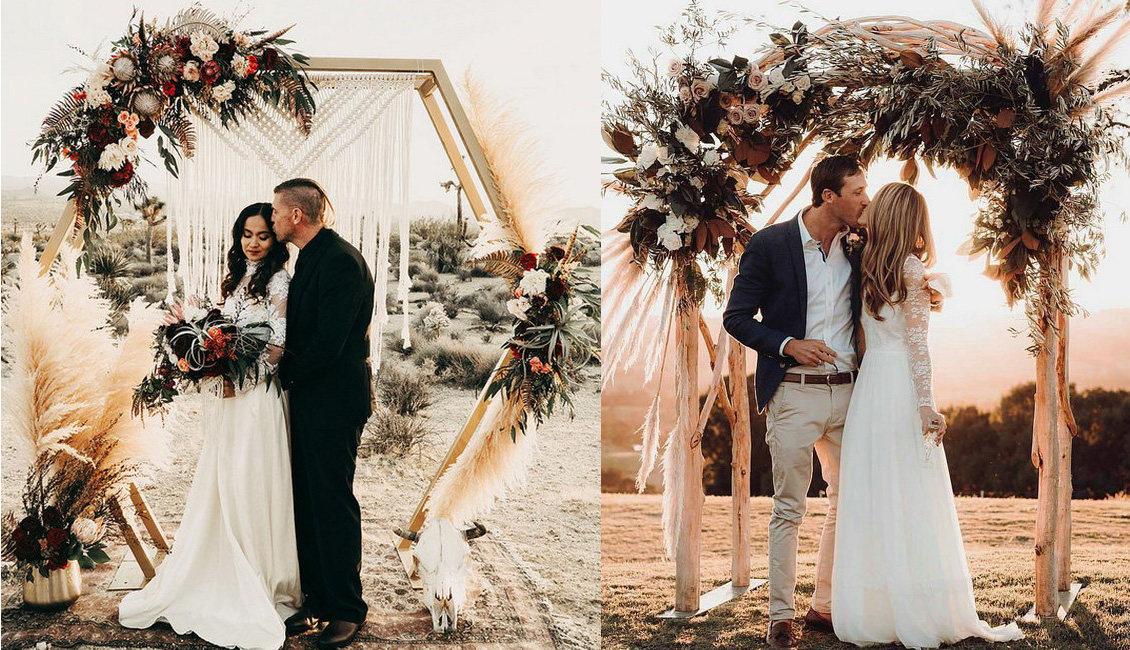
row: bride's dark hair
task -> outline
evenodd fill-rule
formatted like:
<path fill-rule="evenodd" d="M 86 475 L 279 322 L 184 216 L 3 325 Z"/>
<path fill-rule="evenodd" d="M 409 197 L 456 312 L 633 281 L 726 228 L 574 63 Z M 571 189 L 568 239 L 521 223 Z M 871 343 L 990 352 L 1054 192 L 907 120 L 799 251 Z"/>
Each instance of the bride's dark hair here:
<path fill-rule="evenodd" d="M 249 283 L 248 291 L 251 296 L 265 298 L 267 285 L 271 277 L 284 267 L 289 258 L 289 252 L 285 243 L 279 241 L 274 232 L 272 218 L 272 203 L 255 203 L 246 207 L 241 211 L 232 228 L 232 243 L 227 253 L 227 262 L 228 272 L 221 285 L 221 294 L 224 299 L 230 296 L 246 273 L 248 261 L 243 251 L 241 241 L 246 221 L 253 216 L 259 216 L 263 218 L 272 234 L 272 244 L 266 256 L 260 263 Z"/>

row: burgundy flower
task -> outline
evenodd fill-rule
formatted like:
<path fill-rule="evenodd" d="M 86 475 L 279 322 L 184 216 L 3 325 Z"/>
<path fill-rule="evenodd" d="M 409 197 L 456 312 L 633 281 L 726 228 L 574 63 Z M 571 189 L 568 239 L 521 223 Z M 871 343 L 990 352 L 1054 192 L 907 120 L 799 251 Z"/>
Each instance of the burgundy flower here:
<path fill-rule="evenodd" d="M 65 569 L 69 563 L 67 556 L 61 554 L 59 555 L 54 555 L 49 558 L 46 565 L 49 570 Z"/>
<path fill-rule="evenodd" d="M 552 299 L 558 299 L 564 295 L 566 288 L 565 284 L 560 278 L 554 278 L 549 280 L 546 286 L 546 295 Z"/>
<path fill-rule="evenodd" d="M 105 145 L 115 140 L 109 128 L 98 122 L 92 122 L 87 130 L 87 134 L 91 141 L 96 145 Z"/>
<path fill-rule="evenodd" d="M 215 60 L 204 63 L 201 68 L 200 75 L 201 80 L 206 84 L 212 84 L 219 78 L 220 70 L 219 64 Z"/>
<path fill-rule="evenodd" d="M 537 267 L 537 253 L 525 253 L 520 258 L 519 262 L 524 270 L 531 270 Z"/>
<path fill-rule="evenodd" d="M 176 84 L 172 82 L 167 82 L 162 85 L 162 90 L 165 95 L 171 98 L 177 96 L 178 92 L 178 88 Z"/>
<path fill-rule="evenodd" d="M 565 251 L 563 248 L 556 246 L 551 246 L 548 250 L 548 254 L 551 259 L 555 261 L 559 261 L 565 258 Z"/>
<path fill-rule="evenodd" d="M 128 183 L 132 178 L 134 174 L 134 169 L 132 163 L 128 161 L 123 164 L 122 167 L 112 172 L 111 177 L 112 184 L 116 187 L 120 187 Z"/>
<path fill-rule="evenodd" d="M 155 128 L 155 123 L 149 119 L 145 119 L 138 124 L 138 133 L 144 138 L 148 138 L 153 135 Z"/>
<path fill-rule="evenodd" d="M 34 516 L 29 516 L 20 521 L 19 527 L 26 531 L 30 536 L 37 537 L 43 535 L 44 529 L 38 518 Z"/>
<path fill-rule="evenodd" d="M 232 42 L 229 41 L 218 44 L 218 49 L 214 58 L 230 63 L 231 60 L 236 50 L 235 46 Z"/>
<path fill-rule="evenodd" d="M 521 358 L 522 354 L 522 348 L 519 346 L 514 344 L 510 344 L 509 348 L 512 356 L 515 358 Z"/>
<path fill-rule="evenodd" d="M 177 53 L 180 58 L 185 59 L 190 56 L 191 48 L 191 37 L 183 36 L 176 40 L 176 45 L 175 45 Z"/>
<path fill-rule="evenodd" d="M 116 123 L 116 115 L 111 108 L 98 111 L 97 118 L 100 124 L 108 127 Z"/>
<path fill-rule="evenodd" d="M 47 532 L 46 537 L 47 543 L 50 548 L 56 549 L 62 547 L 67 541 L 69 537 L 69 532 L 62 528 L 53 528 Z"/>
<path fill-rule="evenodd" d="M 35 561 L 39 559 L 39 542 L 31 537 L 26 537 L 16 541 L 13 551 L 17 559 L 23 561 Z"/>
<path fill-rule="evenodd" d="M 42 510 L 43 525 L 48 528 L 60 528 L 64 527 L 64 520 L 62 515 L 58 508 L 52 505 L 48 505 Z"/>
<path fill-rule="evenodd" d="M 265 48 L 259 61 L 260 65 L 263 69 L 273 69 L 279 64 L 279 56 L 278 51 L 272 48 Z"/>

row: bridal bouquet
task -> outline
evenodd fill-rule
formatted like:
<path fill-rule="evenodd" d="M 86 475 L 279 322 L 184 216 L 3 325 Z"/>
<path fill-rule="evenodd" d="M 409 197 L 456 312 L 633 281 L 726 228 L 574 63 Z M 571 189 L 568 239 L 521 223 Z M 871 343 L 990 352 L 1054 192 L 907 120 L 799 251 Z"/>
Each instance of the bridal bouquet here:
<path fill-rule="evenodd" d="M 183 307 L 178 305 L 171 308 L 166 318 L 167 323 L 158 328 L 155 335 L 156 365 L 155 371 L 144 379 L 134 391 L 133 415 L 162 412 L 167 404 L 188 387 L 199 387 L 207 379 L 220 377 L 240 386 L 249 379 L 258 380 L 258 367 L 256 363 L 272 332 L 267 323 L 255 323 L 238 327 L 218 310 L 206 304 L 191 303 Z"/>
<path fill-rule="evenodd" d="M 599 288 L 590 280 L 575 273 L 586 250 L 577 245 L 577 232 L 565 246 L 550 246 L 543 252 L 502 251 L 479 260 L 493 272 L 507 279 L 514 297 L 507 302 L 507 309 L 514 317 L 513 334 L 504 345 L 511 355 L 496 373 L 487 391 L 488 398 L 502 391 L 508 395 L 519 394 L 526 415 L 518 420 L 518 430 L 525 431 L 526 419 L 531 416 L 540 424 L 560 402 L 572 407 L 570 393 L 580 380 L 579 372 L 597 353 L 597 341 L 590 325 L 599 319 Z M 511 434 L 515 438 L 517 430 L 512 429 Z"/>

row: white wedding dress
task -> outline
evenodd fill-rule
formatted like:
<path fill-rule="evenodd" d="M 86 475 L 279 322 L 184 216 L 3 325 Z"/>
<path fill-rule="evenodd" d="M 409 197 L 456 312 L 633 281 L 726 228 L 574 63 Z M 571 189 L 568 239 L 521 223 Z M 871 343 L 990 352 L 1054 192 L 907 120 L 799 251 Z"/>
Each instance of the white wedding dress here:
<path fill-rule="evenodd" d="M 234 398 L 205 395 L 203 446 L 172 551 L 158 568 L 155 577 L 140 591 L 125 595 L 119 606 L 119 622 L 129 628 L 146 628 L 159 621 L 167 622 L 178 634 L 193 633 L 213 645 L 251 649 L 276 650 L 285 643 L 284 619 L 296 611 L 302 601 L 295 535 L 289 438 L 284 400 L 273 382 L 269 388 L 263 381 L 238 388 Z M 249 297 L 247 288 L 256 264 L 251 262 L 241 283 L 223 305 L 222 312 L 239 325 L 268 322 L 272 329 L 270 344 L 260 360 L 261 376 L 276 369 L 285 338 L 285 309 L 289 279 L 284 270 L 269 279 L 267 300 Z"/>
<path fill-rule="evenodd" d="M 1024 637 L 1015 622 L 995 629 L 978 618 L 944 450 L 923 437 L 919 406 L 934 406 L 927 334 L 930 307 L 923 262 L 913 256 L 906 259 L 903 271 L 909 297 L 896 307 L 884 306 L 877 321 L 864 310 L 862 323 L 867 348 L 847 414 L 842 441 L 838 522 L 834 553 L 832 615 L 837 638 L 858 645 L 899 643 L 908 648 L 931 648 L 973 637 L 994 641 L 1010 641 Z"/>

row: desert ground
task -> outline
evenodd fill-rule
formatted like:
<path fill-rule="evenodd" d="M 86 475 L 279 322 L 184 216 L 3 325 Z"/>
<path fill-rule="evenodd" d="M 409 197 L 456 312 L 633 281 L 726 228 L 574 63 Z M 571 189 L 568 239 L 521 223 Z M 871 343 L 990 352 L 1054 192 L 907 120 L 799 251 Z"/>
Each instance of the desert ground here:
<path fill-rule="evenodd" d="M 602 594 L 604 605 L 602 616 L 603 647 L 612 649 L 707 648 L 763 648 L 769 596 L 764 586 L 689 622 L 662 621 L 654 616 L 673 606 L 674 564 L 664 560 L 660 525 L 661 503 L 658 495 L 604 494 L 601 501 Z M 1021 624 L 1027 639 L 991 648 L 1043 648 L 1059 650 L 1103 650 L 1130 647 L 1130 499 L 1074 501 L 1073 579 L 1084 586 L 1065 623 L 1042 626 Z M 957 504 L 980 617 L 995 626 L 1025 614 L 1033 602 L 1033 542 L 1036 502 L 1028 499 L 958 498 Z M 729 497 L 707 497 L 703 518 L 702 588 L 704 592 L 729 581 L 731 514 Z M 828 504 L 825 499 L 809 499 L 808 515 L 802 524 L 798 560 L 797 614 L 802 616 L 813 589 L 814 565 L 821 523 Z M 752 499 L 751 569 L 753 578 L 766 578 L 767 566 L 766 528 L 772 499 L 761 497 Z M 838 641 L 832 634 L 806 631 L 799 648 L 845 650 L 855 647 Z M 951 648 L 987 648 L 984 642 L 968 640 Z"/>

